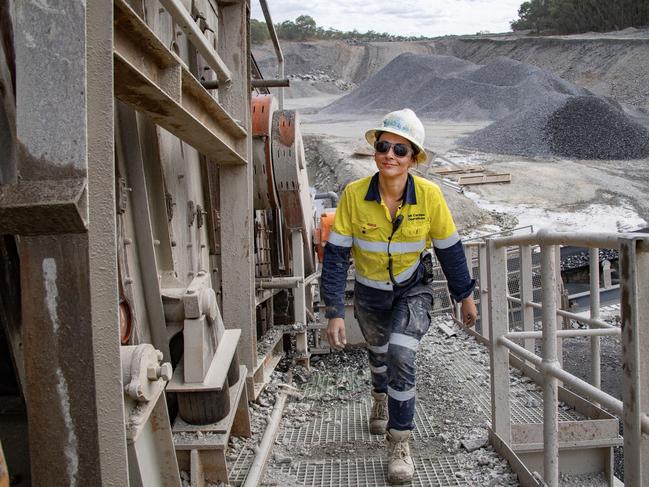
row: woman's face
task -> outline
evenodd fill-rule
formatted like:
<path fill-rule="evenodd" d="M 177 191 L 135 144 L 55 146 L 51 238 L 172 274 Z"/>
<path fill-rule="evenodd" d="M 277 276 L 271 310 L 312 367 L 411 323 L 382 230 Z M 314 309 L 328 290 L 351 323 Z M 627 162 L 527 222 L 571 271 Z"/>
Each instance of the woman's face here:
<path fill-rule="evenodd" d="M 396 178 L 401 177 L 407 173 L 409 168 L 416 165 L 415 157 L 412 148 L 411 143 L 403 137 L 387 132 L 383 132 L 380 136 L 378 140 L 387 142 L 393 144 L 387 151 L 382 153 L 376 150 L 374 156 L 376 165 L 381 176 L 389 178 Z M 409 150 L 405 156 L 401 157 L 394 154 L 394 144 L 404 144 Z"/>

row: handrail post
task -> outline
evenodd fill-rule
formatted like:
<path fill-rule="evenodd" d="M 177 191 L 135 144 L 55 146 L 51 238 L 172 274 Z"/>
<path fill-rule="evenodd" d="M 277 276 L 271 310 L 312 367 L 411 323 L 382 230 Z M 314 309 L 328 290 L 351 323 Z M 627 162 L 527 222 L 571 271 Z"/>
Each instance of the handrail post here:
<path fill-rule="evenodd" d="M 487 245 L 482 243 L 479 246 L 479 276 L 480 304 L 480 334 L 488 340 L 490 340 L 489 297 L 488 280 L 489 282 L 488 268 Z"/>
<path fill-rule="evenodd" d="M 555 286 L 556 294 L 555 311 L 558 309 L 562 309 L 563 295 L 563 282 L 561 274 L 561 263 L 560 246 L 556 246 L 554 249 L 554 261 L 555 265 L 554 269 L 555 275 Z M 564 363 L 563 356 L 563 340 L 556 340 L 557 354 L 557 361 L 562 368 Z M 557 329 L 561 329 L 565 328 L 567 320 L 563 317 L 557 321 Z"/>
<path fill-rule="evenodd" d="M 559 483 L 558 417 L 558 380 L 546 372 L 546 367 L 558 365 L 557 350 L 557 318 L 556 314 L 557 302 L 557 283 L 555 249 L 555 245 L 541 245 L 542 302 L 542 321 L 543 325 L 542 336 L 543 360 L 542 364 L 543 380 L 543 406 L 544 414 L 543 418 L 544 446 L 544 480 L 549 487 L 558 487 Z"/>
<path fill-rule="evenodd" d="M 638 250 L 638 240 L 625 238 L 620 240 L 620 261 L 622 328 L 623 378 L 624 463 L 624 482 L 627 487 L 637 487 L 649 485 L 649 440 L 641 434 L 641 417 L 647 412 L 649 405 L 649 390 L 648 386 L 649 363 L 646 352 L 649 347 L 649 330 L 647 326 L 649 322 L 649 255 L 646 251 Z"/>
<path fill-rule="evenodd" d="M 520 257 L 520 275 L 519 284 L 521 304 L 521 313 L 524 331 L 534 331 L 534 309 L 530 306 L 525 303 L 534 301 L 533 296 L 532 267 L 532 259 L 531 246 L 527 245 L 521 245 L 519 249 Z M 535 353 L 535 341 L 530 340 L 524 342 L 524 347 L 531 352 Z"/>
<path fill-rule="evenodd" d="M 600 314 L 599 257 L 599 248 L 589 248 L 589 255 L 590 279 L 590 315 L 591 319 L 599 319 Z M 591 384 L 597 388 L 601 388 L 601 359 L 600 355 L 601 351 L 600 341 L 600 337 L 591 337 Z"/>
<path fill-rule="evenodd" d="M 507 274 L 506 247 L 497 247 L 493 240 L 488 240 L 489 278 L 489 306 L 490 314 L 489 318 L 490 332 L 491 390 L 492 424 L 493 431 L 507 444 L 511 444 L 510 378 L 509 371 L 509 349 L 499 342 L 500 337 L 509 331 L 508 321 Z"/>

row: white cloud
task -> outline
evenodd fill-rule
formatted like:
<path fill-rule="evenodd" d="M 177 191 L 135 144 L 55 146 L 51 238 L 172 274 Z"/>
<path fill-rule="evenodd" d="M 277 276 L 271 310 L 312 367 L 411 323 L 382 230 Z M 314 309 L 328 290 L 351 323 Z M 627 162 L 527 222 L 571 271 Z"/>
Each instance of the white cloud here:
<path fill-rule="evenodd" d="M 354 0 L 315 0 L 308 2 L 289 0 L 268 0 L 269 7 L 274 23 L 295 19 L 298 15 L 311 15 L 318 26 L 346 31 L 356 30 L 363 32 L 370 30 L 400 35 L 413 35 L 436 36 L 452 34 L 474 34 L 479 31 L 504 32 L 509 30 L 509 22 L 517 18 L 517 12 L 522 0 L 417 0 L 399 3 L 392 0 L 367 0 L 361 3 Z M 263 19 L 263 15 L 257 0 L 252 0 L 252 18 Z"/>

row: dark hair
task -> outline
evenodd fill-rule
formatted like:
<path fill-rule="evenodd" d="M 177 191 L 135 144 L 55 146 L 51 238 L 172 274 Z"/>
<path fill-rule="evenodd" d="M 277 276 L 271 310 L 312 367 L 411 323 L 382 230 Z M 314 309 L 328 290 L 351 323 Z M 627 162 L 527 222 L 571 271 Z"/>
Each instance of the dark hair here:
<path fill-rule="evenodd" d="M 409 143 L 413 151 L 413 156 L 417 156 L 420 151 L 419 150 L 412 142 L 408 140 Z M 377 131 L 379 130 L 375 131 L 375 140 L 378 141 L 383 133 L 385 133 L 385 131 Z"/>

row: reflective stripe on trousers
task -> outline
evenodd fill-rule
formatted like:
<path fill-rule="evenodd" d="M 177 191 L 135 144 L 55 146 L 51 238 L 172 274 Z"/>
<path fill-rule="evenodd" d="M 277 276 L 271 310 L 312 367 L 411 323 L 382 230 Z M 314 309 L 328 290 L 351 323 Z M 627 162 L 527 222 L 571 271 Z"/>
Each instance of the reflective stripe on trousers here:
<path fill-rule="evenodd" d="M 428 312 L 432 309 L 432 295 L 430 287 L 422 284 L 417 284 L 402 292 L 398 288 L 392 293 L 392 302 L 386 302 L 384 291 L 381 295 L 381 302 L 373 300 L 371 295 L 364 293 L 355 293 L 354 312 L 368 346 L 368 353 L 373 387 L 376 392 L 388 392 L 388 427 L 400 430 L 410 430 L 414 428 L 415 397 L 416 353 L 421 339 L 429 329 L 430 319 Z"/>

